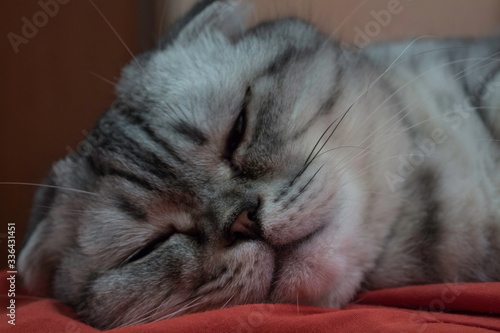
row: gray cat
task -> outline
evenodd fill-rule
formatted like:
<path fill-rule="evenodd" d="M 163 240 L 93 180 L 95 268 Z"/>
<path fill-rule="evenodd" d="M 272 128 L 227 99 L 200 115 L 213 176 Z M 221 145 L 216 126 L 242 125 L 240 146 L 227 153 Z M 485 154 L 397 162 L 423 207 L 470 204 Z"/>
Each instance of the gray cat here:
<path fill-rule="evenodd" d="M 35 293 L 52 296 L 75 307 L 85 322 L 104 329 L 155 321 L 189 313 L 248 303 L 295 303 L 334 308 L 346 305 L 358 291 L 418 284 L 448 282 L 500 281 L 500 113 L 499 74 L 500 37 L 471 40 L 416 40 L 410 43 L 376 45 L 360 50 L 344 48 L 301 20 L 287 19 L 264 23 L 250 30 L 244 26 L 245 6 L 242 2 L 204 1 L 176 24 L 158 48 L 137 58 L 123 70 L 115 104 L 100 120 L 79 152 L 58 162 L 36 195 L 28 237 L 19 259 L 19 272 L 25 286 Z"/>

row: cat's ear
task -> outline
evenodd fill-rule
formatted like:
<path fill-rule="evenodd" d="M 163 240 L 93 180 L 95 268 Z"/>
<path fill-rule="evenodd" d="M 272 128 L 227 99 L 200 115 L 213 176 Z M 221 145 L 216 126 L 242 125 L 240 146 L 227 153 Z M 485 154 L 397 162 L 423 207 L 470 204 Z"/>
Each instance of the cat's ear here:
<path fill-rule="evenodd" d="M 58 196 L 59 177 L 56 171 L 61 169 L 65 164 L 64 161 L 58 161 L 36 193 L 33 205 L 29 223 L 17 264 L 18 274 L 21 279 L 23 287 L 30 291 L 31 293 L 42 296 L 50 296 L 51 292 L 51 282 L 56 268 L 61 259 L 64 250 L 63 245 L 64 240 L 59 237 L 54 236 L 67 226 L 56 225 L 53 216 L 52 211 Z"/>
<path fill-rule="evenodd" d="M 232 42 L 236 41 L 247 29 L 247 20 L 251 11 L 251 6 L 248 1 L 238 0 L 205 0 L 196 4 L 185 16 L 180 19 L 172 26 L 167 35 L 160 44 L 161 49 L 175 42 L 187 44 L 200 37 L 205 33 L 216 32 L 222 33 L 226 38 Z"/>

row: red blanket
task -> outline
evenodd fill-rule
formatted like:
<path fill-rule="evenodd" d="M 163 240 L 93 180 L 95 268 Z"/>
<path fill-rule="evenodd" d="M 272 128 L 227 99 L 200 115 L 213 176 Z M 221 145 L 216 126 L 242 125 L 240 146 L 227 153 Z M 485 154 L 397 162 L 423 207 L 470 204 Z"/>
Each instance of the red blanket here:
<path fill-rule="evenodd" d="M 467 284 L 418 286 L 383 290 L 360 294 L 352 304 L 341 310 L 336 310 L 293 305 L 249 305 L 190 315 L 150 324 L 113 330 L 111 332 L 123 333 L 140 332 L 326 332 L 481 332 L 500 331 L 500 283 Z M 9 324 L 10 305 L 8 273 L 1 272 L 0 279 L 2 318 L 0 322 L 0 331 L 17 332 L 53 332 L 76 333 L 97 332 L 97 330 L 79 322 L 75 313 L 71 308 L 51 299 L 35 298 L 17 291 L 15 299 L 15 326 Z"/>

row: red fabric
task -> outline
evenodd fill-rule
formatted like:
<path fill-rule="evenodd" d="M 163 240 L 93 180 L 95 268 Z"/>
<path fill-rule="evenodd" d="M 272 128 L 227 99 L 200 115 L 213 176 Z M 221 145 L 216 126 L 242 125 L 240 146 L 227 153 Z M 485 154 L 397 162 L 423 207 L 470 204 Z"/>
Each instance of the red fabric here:
<path fill-rule="evenodd" d="M 481 332 L 500 331 L 500 283 L 479 283 L 475 284 L 437 285 L 419 286 L 382 290 L 360 294 L 355 301 L 344 309 L 338 310 L 291 305 L 249 305 L 184 316 L 160 322 L 109 331 L 119 333 L 152 332 L 326 332 Z M 2 317 L 0 324 L 0 332 L 52 332 L 79 333 L 96 332 L 98 331 L 77 321 L 77 317 L 72 309 L 54 300 L 34 298 L 20 292 L 16 292 L 16 315 L 15 326 L 8 324 L 7 307 L 9 303 L 7 273 L 1 272 L 0 279 Z"/>

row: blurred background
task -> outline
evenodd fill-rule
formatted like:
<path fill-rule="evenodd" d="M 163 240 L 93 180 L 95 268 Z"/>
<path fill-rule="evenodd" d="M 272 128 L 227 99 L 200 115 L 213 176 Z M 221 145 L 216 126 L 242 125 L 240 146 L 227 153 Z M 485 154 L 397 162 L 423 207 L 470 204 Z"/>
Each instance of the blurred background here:
<path fill-rule="evenodd" d="M 154 47 L 158 39 L 176 19 L 188 10 L 196 0 L 2 0 L 0 11 L 0 33 L 2 40 L 0 44 L 0 182 L 40 183 L 48 172 L 53 162 L 76 149 L 94 125 L 98 117 L 107 110 L 114 99 L 114 85 L 120 76 L 120 69 L 130 61 L 133 55 Z M 252 24 L 268 19 L 290 16 L 298 16 L 311 21 L 323 31 L 342 41 L 362 47 L 379 40 L 411 38 L 424 35 L 445 36 L 467 36 L 486 35 L 500 32 L 500 0 L 266 0 L 242 0 L 255 2 L 256 6 L 252 18 Z M 0 184 L 0 253 L 7 253 L 7 223 L 16 223 L 17 250 L 20 250 L 35 190 L 34 186 Z M 1 255 L 0 268 L 6 267 L 7 255 Z"/>

